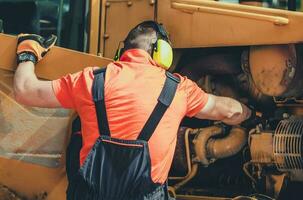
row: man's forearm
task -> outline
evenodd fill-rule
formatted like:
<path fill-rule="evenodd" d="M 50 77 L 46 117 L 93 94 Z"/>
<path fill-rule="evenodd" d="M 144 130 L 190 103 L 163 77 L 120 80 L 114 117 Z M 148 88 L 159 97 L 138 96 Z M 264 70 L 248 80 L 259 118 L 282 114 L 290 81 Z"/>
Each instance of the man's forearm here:
<path fill-rule="evenodd" d="M 38 35 L 32 34 L 18 34 L 17 58 L 17 62 L 20 63 L 17 68 L 15 73 L 14 80 L 14 92 L 16 101 L 20 103 L 28 106 L 43 107 L 47 107 L 52 108 L 61 107 L 60 103 L 57 99 L 54 93 L 52 85 L 52 81 L 46 81 L 38 79 L 35 73 L 35 63 L 39 62 L 56 42 L 56 36 L 52 36 L 46 39 Z"/>
<path fill-rule="evenodd" d="M 14 80 L 14 91 L 16 99 L 22 101 L 26 100 L 25 97 L 35 95 L 35 85 L 38 84 L 39 81 L 36 76 L 34 70 L 36 69 L 35 68 L 34 64 L 30 61 L 26 62 L 24 62 L 19 64 L 15 73 Z"/>
<path fill-rule="evenodd" d="M 245 105 L 234 99 L 227 97 L 222 97 L 209 94 L 208 102 L 205 106 L 195 117 L 202 119 L 207 119 L 223 121 L 225 123 L 230 125 L 234 125 L 239 124 L 250 116 L 251 112 Z"/>

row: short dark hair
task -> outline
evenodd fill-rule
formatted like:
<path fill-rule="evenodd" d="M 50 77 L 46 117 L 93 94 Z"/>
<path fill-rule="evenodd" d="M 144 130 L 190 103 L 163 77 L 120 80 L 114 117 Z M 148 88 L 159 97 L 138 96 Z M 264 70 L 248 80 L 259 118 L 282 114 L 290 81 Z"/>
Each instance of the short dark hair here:
<path fill-rule="evenodd" d="M 123 52 L 129 49 L 137 48 L 142 49 L 146 51 L 151 55 L 152 55 L 154 45 L 156 42 L 158 38 L 157 30 L 156 29 L 154 25 L 153 27 L 152 21 L 146 21 L 141 23 L 132 29 L 128 34 L 125 40 L 124 41 L 124 45 Z"/>

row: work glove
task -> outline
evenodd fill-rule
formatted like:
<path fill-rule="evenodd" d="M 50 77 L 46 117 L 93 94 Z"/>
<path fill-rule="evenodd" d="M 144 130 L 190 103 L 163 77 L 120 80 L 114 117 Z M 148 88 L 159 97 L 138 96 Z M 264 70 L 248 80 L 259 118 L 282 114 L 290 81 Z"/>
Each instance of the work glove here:
<path fill-rule="evenodd" d="M 256 110 L 252 107 L 249 107 L 250 111 L 251 109 L 251 113 L 250 117 L 241 123 L 241 126 L 246 128 L 249 129 L 255 128 L 256 126 L 257 125 L 261 123 L 262 123 L 262 119 L 259 115 L 258 117 Z"/>
<path fill-rule="evenodd" d="M 28 53 L 32 53 L 36 58 L 36 62 L 39 62 L 51 48 L 55 45 L 57 38 L 57 36 L 53 35 L 45 39 L 45 38 L 39 35 L 33 34 L 19 34 L 18 37 L 17 56 L 18 55 L 25 52 Z"/>

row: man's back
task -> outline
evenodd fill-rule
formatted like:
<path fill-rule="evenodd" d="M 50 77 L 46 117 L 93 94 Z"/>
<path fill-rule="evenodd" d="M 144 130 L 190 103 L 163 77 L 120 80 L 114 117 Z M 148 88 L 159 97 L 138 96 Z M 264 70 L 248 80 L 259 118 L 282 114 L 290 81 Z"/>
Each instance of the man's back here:
<path fill-rule="evenodd" d="M 105 102 L 107 110 L 107 114 L 112 137 L 122 139 L 132 140 L 136 139 L 155 106 L 165 81 L 165 70 L 157 66 L 146 52 L 138 49 L 134 49 L 127 52 L 121 57 L 121 62 L 110 63 L 107 67 L 105 82 Z M 173 157 L 176 140 L 176 136 L 177 130 L 182 119 L 185 115 L 192 116 L 201 110 L 207 101 L 207 95 L 202 91 L 192 82 L 182 77 L 174 100 L 163 117 L 149 141 L 149 147 L 152 166 L 152 178 L 155 183 L 164 183 L 166 179 Z M 75 108 L 80 116 L 82 125 L 83 143 L 80 158 L 82 164 L 99 135 L 95 109 L 92 99 L 91 91 L 93 78 L 93 68 L 88 68 L 83 71 L 74 75 L 70 75 L 53 82 L 54 91 L 58 99 L 64 107 Z"/>

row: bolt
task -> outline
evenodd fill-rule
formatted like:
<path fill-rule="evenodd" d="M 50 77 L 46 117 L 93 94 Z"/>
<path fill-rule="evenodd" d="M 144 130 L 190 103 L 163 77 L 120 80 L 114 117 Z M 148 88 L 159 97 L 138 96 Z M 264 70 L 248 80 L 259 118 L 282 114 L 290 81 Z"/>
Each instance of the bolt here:
<path fill-rule="evenodd" d="M 133 2 L 132 1 L 128 1 L 127 4 L 128 8 L 129 7 L 133 5 Z"/>
<path fill-rule="evenodd" d="M 155 0 L 150 0 L 150 5 L 154 5 L 155 4 Z"/>
<path fill-rule="evenodd" d="M 105 33 L 103 37 L 105 38 L 103 39 L 108 39 L 109 38 L 109 34 L 107 34 Z"/>
<path fill-rule="evenodd" d="M 282 117 L 285 119 L 289 118 L 289 114 L 287 113 L 283 113 Z"/>

